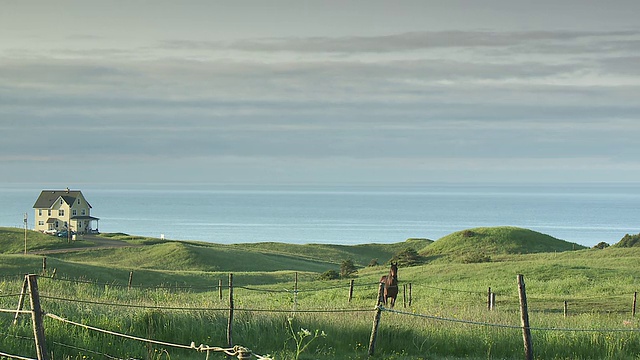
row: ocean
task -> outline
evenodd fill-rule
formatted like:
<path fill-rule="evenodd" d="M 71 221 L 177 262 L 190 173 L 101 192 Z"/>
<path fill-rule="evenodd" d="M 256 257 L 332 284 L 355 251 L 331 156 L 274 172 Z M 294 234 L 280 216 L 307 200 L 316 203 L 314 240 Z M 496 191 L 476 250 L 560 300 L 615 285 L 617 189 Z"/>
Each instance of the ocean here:
<path fill-rule="evenodd" d="M 600 242 L 615 244 L 626 234 L 640 233 L 640 184 L 530 184 L 526 185 L 490 184 L 445 184 L 366 186 L 318 186 L 156 185 L 95 185 L 73 186 L 73 190 L 81 190 L 92 207 L 91 215 L 99 218 L 99 230 L 179 240 L 192 240 L 221 243 L 283 242 L 297 244 L 317 243 L 351 245 L 369 243 L 396 243 L 411 238 L 425 238 L 436 240 L 453 232 L 476 227 L 509 226 L 522 227 L 590 247 Z M 64 187 L 22 184 L 0 185 L 0 226 L 23 228 L 23 216 L 27 212 L 29 228 L 33 228 L 34 212 L 32 207 L 42 189 L 60 189 Z"/>

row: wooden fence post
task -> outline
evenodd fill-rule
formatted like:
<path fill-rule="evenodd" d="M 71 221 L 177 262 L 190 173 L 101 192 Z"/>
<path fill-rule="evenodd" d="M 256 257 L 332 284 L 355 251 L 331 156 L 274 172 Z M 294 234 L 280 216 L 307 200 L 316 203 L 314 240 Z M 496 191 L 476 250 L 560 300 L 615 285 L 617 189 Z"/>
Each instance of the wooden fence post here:
<path fill-rule="evenodd" d="M 533 360 L 533 353 L 528 313 L 525 285 L 523 275 L 519 274 L 517 277 L 520 303 L 521 319 L 524 346 L 525 356 L 525 360 Z"/>
<path fill-rule="evenodd" d="M 223 297 L 222 286 L 222 279 L 219 279 L 218 289 L 219 291 L 219 298 L 221 301 Z"/>
<path fill-rule="evenodd" d="M 492 311 L 495 310 L 496 300 L 496 296 L 495 292 L 492 292 L 491 295 L 491 309 Z"/>
<path fill-rule="evenodd" d="M 47 256 L 43 257 L 42 266 L 42 275 L 46 275 L 47 265 L 47 261 L 46 257 Z"/>
<path fill-rule="evenodd" d="M 409 307 L 411 307 L 412 303 L 412 283 L 409 283 Z"/>
<path fill-rule="evenodd" d="M 30 294 L 30 300 L 32 312 L 32 319 L 35 341 L 36 351 L 38 360 L 48 360 L 48 354 L 46 349 L 46 345 L 43 322 L 42 320 L 43 312 L 40 305 L 40 302 L 36 275 L 30 274 L 27 277 L 28 286 Z"/>
<path fill-rule="evenodd" d="M 294 285 L 294 305 L 293 312 L 295 313 L 297 310 L 297 304 L 298 286 L 298 272 L 295 272 Z"/>
<path fill-rule="evenodd" d="M 403 284 L 403 308 L 406 308 L 406 298 L 407 288 L 407 284 Z"/>
<path fill-rule="evenodd" d="M 491 310 L 491 287 L 488 287 L 487 298 L 487 309 L 490 310 Z"/>
<path fill-rule="evenodd" d="M 637 292 L 634 292 L 633 298 L 632 313 L 632 317 L 635 317 L 636 313 L 637 294 Z"/>
<path fill-rule="evenodd" d="M 564 303 L 564 317 L 566 318 L 568 315 L 568 301 L 565 300 Z"/>
<path fill-rule="evenodd" d="M 384 283 L 380 283 L 379 286 L 378 294 L 376 302 L 376 310 L 374 318 L 372 330 L 370 338 L 368 353 L 369 356 L 373 356 L 374 354 L 375 343 L 377 336 L 378 329 L 381 316 L 382 308 L 381 306 L 384 288 Z"/>
<path fill-rule="evenodd" d="M 24 303 L 25 298 L 28 287 L 28 283 L 27 276 L 25 276 L 25 277 L 21 291 L 17 310 L 14 319 L 13 324 L 16 325 L 18 320 L 18 316 L 19 316 L 21 310 L 23 309 Z"/>
<path fill-rule="evenodd" d="M 233 298 L 233 275 L 231 272 L 229 275 L 229 312 L 227 332 L 227 338 L 228 346 L 231 347 L 233 346 L 232 335 L 233 313 L 234 311 Z"/>
<path fill-rule="evenodd" d="M 130 271 L 128 282 L 128 290 L 131 290 L 132 284 L 133 275 L 133 271 Z"/>
<path fill-rule="evenodd" d="M 349 304 L 351 302 L 353 297 L 354 283 L 354 279 L 352 279 L 350 280 L 349 295 L 348 300 Z"/>

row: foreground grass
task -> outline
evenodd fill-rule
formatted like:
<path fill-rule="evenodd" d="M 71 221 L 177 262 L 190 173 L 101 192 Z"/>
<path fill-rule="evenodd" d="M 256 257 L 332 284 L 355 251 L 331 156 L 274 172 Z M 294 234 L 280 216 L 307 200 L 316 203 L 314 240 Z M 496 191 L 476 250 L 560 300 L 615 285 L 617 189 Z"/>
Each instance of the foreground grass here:
<path fill-rule="evenodd" d="M 525 274 L 535 354 L 537 359 L 636 359 L 640 349 L 640 334 L 626 330 L 640 328 L 639 321 L 631 316 L 631 300 L 637 285 L 635 272 L 640 254 L 636 249 L 605 249 L 552 254 L 506 255 L 492 263 L 470 264 L 442 263 L 400 269 L 401 286 L 411 284 L 412 305 L 404 308 L 401 293 L 396 309 L 404 313 L 383 312 L 376 347 L 376 359 L 520 359 L 523 355 L 515 274 Z M 58 269 L 55 279 L 40 277 L 39 282 L 45 310 L 75 321 L 110 330 L 171 343 L 222 346 L 226 343 L 228 294 L 226 273 L 136 270 L 135 275 L 150 287 L 126 288 L 127 271 L 51 259 L 50 263 Z M 290 317 L 296 330 L 324 331 L 328 336 L 317 339 L 299 358 L 366 359 L 371 331 L 378 277 L 387 267 L 362 268 L 358 275 L 352 301 L 348 303 L 348 280 L 319 281 L 313 273 L 299 274 L 299 294 L 292 293 L 294 272 L 234 273 L 235 290 L 234 343 L 243 345 L 262 355 L 270 354 L 277 359 L 295 358 L 295 343 L 287 326 Z M 61 323 L 47 318 L 44 324 L 56 359 L 101 358 L 98 354 L 145 359 L 202 359 L 201 353 L 116 338 Z M 29 318 L 24 316 L 16 327 L 10 326 L 12 316 L 0 315 L 0 332 L 6 335 L 0 344 L 0 348 L 11 353 L 32 356 L 33 343 L 20 337 L 32 337 Z M 0 260 L 5 278 L 0 283 L 0 296 L 18 293 L 23 282 L 19 275 L 25 264 L 37 270 L 42 258 L 34 256 L 3 255 Z M 495 311 L 486 310 L 486 294 L 488 286 L 497 293 L 498 304 Z M 17 296 L 0 297 L 0 308 L 16 308 Z M 221 278 L 224 282 L 224 294 L 221 300 L 216 285 Z M 565 318 L 561 309 L 565 300 L 569 301 L 569 316 Z M 191 283 L 191 288 L 153 286 Z M 89 279 L 97 285 L 62 280 Z M 211 358 L 223 358 L 218 353 Z"/>
<path fill-rule="evenodd" d="M 115 235 L 130 244 L 149 246 L 102 250 L 87 250 L 66 254 L 47 255 L 47 272 L 38 279 L 44 311 L 67 319 L 109 330 L 176 344 L 226 346 L 227 338 L 229 272 L 233 273 L 234 301 L 233 341 L 263 355 L 269 354 L 276 359 L 295 359 L 296 343 L 288 326 L 290 318 L 294 331 L 324 331 L 327 336 L 318 338 L 300 355 L 299 359 L 366 359 L 374 314 L 378 278 L 388 270 L 386 266 L 361 267 L 357 275 L 352 301 L 348 302 L 349 280 L 320 281 L 317 276 L 325 267 L 335 267 L 335 260 L 347 256 L 358 257 L 360 264 L 377 255 L 381 258 L 406 245 L 345 247 L 288 247 L 277 243 L 215 247 L 193 242 L 180 243 Z M 468 264 L 440 259 L 427 265 L 399 268 L 401 292 L 395 312 L 383 311 L 375 351 L 375 359 L 522 359 L 523 353 L 516 274 L 524 274 L 526 284 L 535 355 L 537 359 L 637 359 L 640 352 L 640 334 L 629 330 L 640 329 L 639 320 L 631 316 L 632 297 L 638 286 L 637 277 L 640 249 L 607 249 L 527 254 L 501 252 L 491 255 L 491 262 Z M 54 359 L 103 359 L 105 354 L 121 358 L 152 359 L 201 359 L 206 355 L 193 350 L 148 344 L 99 333 L 45 318 L 47 345 Z M 42 273 L 42 255 L 0 254 L 0 309 L 16 309 L 24 273 Z M 11 325 L 13 314 L 0 314 L 0 351 L 30 357 L 34 356 L 31 324 L 28 315 L 22 316 L 16 326 Z M 488 287 L 497 295 L 497 308 L 491 312 L 486 309 Z M 236 254 L 242 255 L 252 272 L 232 267 L 237 260 Z M 316 264 L 313 271 L 303 271 L 304 264 Z M 568 301 L 569 317 L 563 314 L 564 301 Z M 133 287 L 128 289 L 128 279 L 133 270 Z M 221 299 L 218 284 L 221 280 L 223 284 Z M 217 352 L 209 358 L 224 358 Z M 302 256 L 295 256 L 296 251 L 308 252 Z M 296 276 L 298 292 L 293 291 Z M 410 285 L 411 293 L 401 291 Z"/>

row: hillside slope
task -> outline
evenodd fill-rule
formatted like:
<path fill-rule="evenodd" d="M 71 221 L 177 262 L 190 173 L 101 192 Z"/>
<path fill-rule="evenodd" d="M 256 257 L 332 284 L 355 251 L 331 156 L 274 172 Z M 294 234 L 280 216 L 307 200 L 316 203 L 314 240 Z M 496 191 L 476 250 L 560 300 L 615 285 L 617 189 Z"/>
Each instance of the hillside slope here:
<path fill-rule="evenodd" d="M 287 270 L 288 271 L 322 272 L 338 269 L 344 260 L 351 259 L 357 267 L 365 267 L 374 259 L 383 264 L 393 257 L 396 253 L 408 247 L 420 249 L 433 241 L 424 239 L 411 239 L 404 242 L 389 244 L 364 244 L 351 246 L 323 244 L 250 243 L 234 244 L 221 244 L 191 241 L 174 241 L 121 234 L 104 234 L 100 236 L 85 236 L 69 244 L 63 239 L 28 230 L 28 249 L 30 253 L 35 253 L 69 262 L 83 263 L 98 266 L 114 266 L 127 269 L 149 269 L 175 271 L 253 271 L 266 272 Z M 24 230 L 8 228 L 0 228 L 0 253 L 11 254 L 20 254 L 24 252 Z"/>
<path fill-rule="evenodd" d="M 439 258 L 456 259 L 472 254 L 498 255 L 503 254 L 522 254 L 552 252 L 558 252 L 585 249 L 582 245 L 568 242 L 531 230 L 515 227 L 484 227 L 465 230 L 453 233 L 437 240 L 426 248 L 421 254 L 432 259 Z"/>
<path fill-rule="evenodd" d="M 94 245 L 92 242 L 76 242 L 68 243 L 67 239 L 41 233 L 37 231 L 27 230 L 27 239 L 26 243 L 28 252 L 37 251 L 59 249 L 64 249 L 80 247 L 90 247 Z M 0 253 L 8 254 L 23 253 L 25 246 L 25 229 L 0 227 Z"/>

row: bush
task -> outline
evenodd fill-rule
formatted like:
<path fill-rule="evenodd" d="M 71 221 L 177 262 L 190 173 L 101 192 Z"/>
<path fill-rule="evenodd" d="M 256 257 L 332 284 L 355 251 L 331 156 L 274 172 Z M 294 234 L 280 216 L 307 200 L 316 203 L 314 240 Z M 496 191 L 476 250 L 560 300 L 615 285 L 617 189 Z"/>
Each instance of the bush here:
<path fill-rule="evenodd" d="M 608 243 L 604 242 L 601 242 L 599 243 L 592 248 L 597 249 L 602 249 L 606 248 L 610 246 Z"/>
<path fill-rule="evenodd" d="M 322 280 L 333 280 L 338 279 L 340 278 L 340 274 L 335 270 L 329 270 L 321 274 L 319 278 Z"/>

